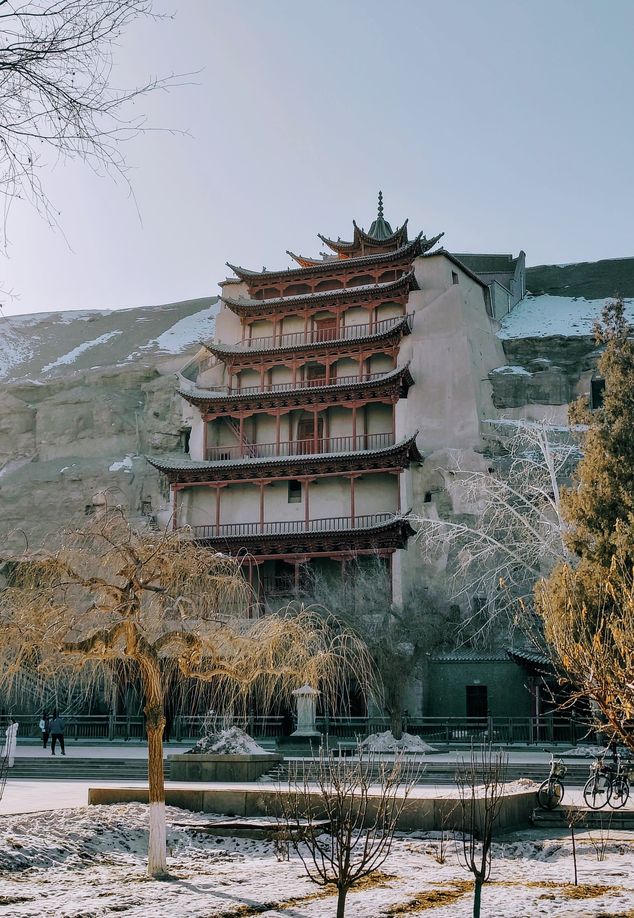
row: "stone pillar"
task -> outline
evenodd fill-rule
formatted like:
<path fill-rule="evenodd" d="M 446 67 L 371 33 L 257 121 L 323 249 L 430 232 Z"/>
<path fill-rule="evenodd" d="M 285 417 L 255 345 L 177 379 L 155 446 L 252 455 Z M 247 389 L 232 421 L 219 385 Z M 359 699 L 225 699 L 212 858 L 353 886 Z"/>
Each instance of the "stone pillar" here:
<path fill-rule="evenodd" d="M 294 737 L 317 737 L 321 735 L 316 728 L 316 702 L 319 692 L 306 684 L 292 692 L 296 699 L 297 715 L 297 728 L 292 735 Z"/>

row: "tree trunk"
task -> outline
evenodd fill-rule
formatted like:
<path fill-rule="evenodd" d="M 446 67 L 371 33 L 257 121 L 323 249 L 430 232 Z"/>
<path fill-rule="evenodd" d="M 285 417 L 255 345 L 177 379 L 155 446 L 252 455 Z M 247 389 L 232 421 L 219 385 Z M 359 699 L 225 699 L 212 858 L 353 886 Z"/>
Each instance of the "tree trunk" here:
<path fill-rule="evenodd" d="M 167 861 L 165 801 L 162 739 L 164 719 L 159 728 L 151 725 L 148 717 L 147 733 L 148 743 L 149 822 L 148 857 L 148 875 L 155 877 L 167 876 Z"/>
<path fill-rule="evenodd" d="M 473 913 L 473 918 L 480 918 L 481 900 L 481 893 L 483 884 L 481 879 L 476 878 L 474 888 Z"/>
<path fill-rule="evenodd" d="M 167 856 L 163 750 L 162 740 L 165 724 L 160 671 L 153 661 L 144 658 L 140 661 L 145 700 L 148 747 L 149 827 L 148 850 L 148 875 L 158 878 L 167 876 Z"/>
<path fill-rule="evenodd" d="M 348 891 L 347 887 L 340 887 L 338 890 L 337 909 L 336 918 L 344 918 L 345 910 L 345 904 L 346 896 Z"/>
<path fill-rule="evenodd" d="M 400 740 L 402 738 L 403 730 L 403 718 L 400 708 L 391 712 L 391 730 L 392 734 L 396 740 Z"/>

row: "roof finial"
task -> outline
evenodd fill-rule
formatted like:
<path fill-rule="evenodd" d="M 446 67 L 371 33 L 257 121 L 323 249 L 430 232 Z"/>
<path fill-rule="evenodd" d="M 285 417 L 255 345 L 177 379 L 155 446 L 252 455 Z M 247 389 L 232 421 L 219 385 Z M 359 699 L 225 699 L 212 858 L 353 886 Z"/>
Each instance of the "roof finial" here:
<path fill-rule="evenodd" d="M 382 192 L 383 191 L 379 190 L 378 197 L 378 216 L 379 218 L 383 218 L 383 197 Z"/>

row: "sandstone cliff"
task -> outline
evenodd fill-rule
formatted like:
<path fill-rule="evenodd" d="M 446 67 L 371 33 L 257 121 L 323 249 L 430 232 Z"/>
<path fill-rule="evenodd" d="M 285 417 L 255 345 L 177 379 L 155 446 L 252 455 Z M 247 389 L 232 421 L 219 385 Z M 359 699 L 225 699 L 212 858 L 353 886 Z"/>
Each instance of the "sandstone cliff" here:
<path fill-rule="evenodd" d="M 129 310 L 53 313 L 11 318 L 0 321 L 0 533 L 6 546 L 19 548 L 27 534 L 31 545 L 92 513 L 94 497 L 105 492 L 113 502 L 125 504 L 133 514 L 151 518 L 159 505 L 161 483 L 155 470 L 143 459 L 144 454 L 172 452 L 182 449 L 181 401 L 176 391 L 176 371 L 202 340 L 212 336 L 216 311 L 215 298 L 204 298 L 161 306 Z"/>

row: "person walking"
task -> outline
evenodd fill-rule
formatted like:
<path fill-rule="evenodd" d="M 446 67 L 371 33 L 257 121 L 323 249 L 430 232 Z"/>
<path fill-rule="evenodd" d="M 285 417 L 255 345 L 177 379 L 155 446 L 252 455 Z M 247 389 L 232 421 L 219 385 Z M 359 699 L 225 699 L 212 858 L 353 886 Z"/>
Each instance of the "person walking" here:
<path fill-rule="evenodd" d="M 51 753 L 54 757 L 57 741 L 59 741 L 62 755 L 65 755 L 64 736 L 64 722 L 57 712 L 54 712 L 53 718 L 50 723 L 51 743 Z"/>
<path fill-rule="evenodd" d="M 40 720 L 39 725 L 42 735 L 43 748 L 46 749 L 50 732 L 50 720 L 47 712 L 43 712 L 42 716 Z"/>

